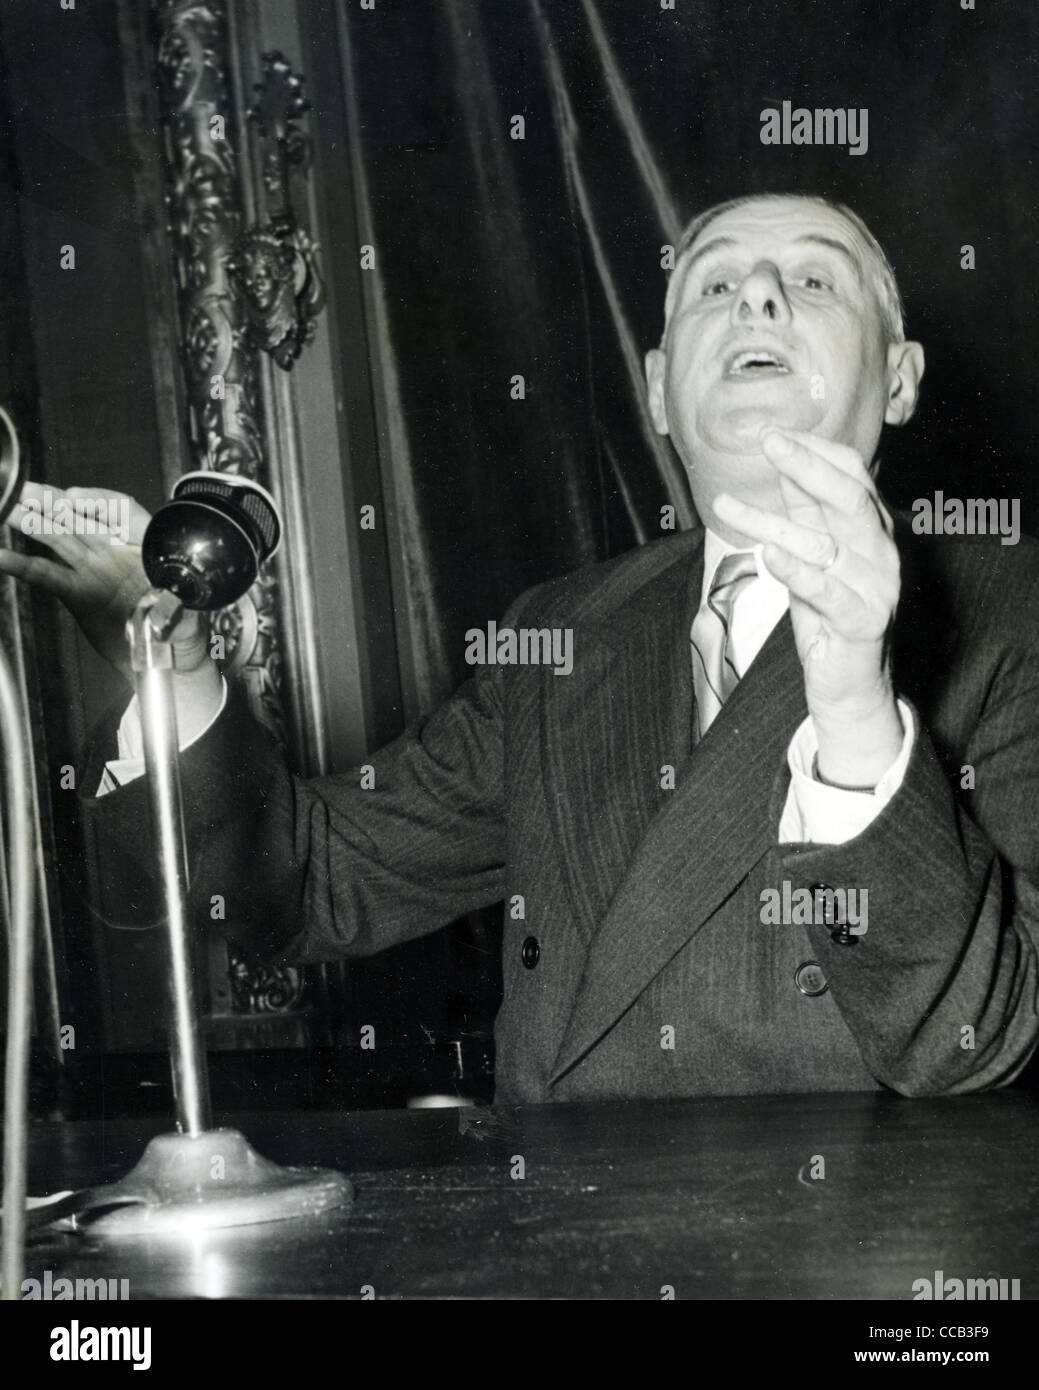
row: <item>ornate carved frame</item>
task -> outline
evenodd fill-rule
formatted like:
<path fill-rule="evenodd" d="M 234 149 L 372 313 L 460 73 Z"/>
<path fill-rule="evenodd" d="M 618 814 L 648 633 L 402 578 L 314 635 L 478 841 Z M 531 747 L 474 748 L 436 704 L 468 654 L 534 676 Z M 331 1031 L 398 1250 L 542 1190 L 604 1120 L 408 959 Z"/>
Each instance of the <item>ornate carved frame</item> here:
<path fill-rule="evenodd" d="M 296 460 L 270 454 L 278 442 L 276 420 L 286 414 L 283 377 L 311 339 L 324 296 L 315 248 L 295 211 L 298 183 L 308 167 L 309 145 L 299 121 L 307 109 L 302 80 L 278 53 L 264 54 L 264 80 L 250 109 L 230 56 L 235 42 L 234 17 L 224 0 L 153 0 L 140 60 L 152 62 L 165 166 L 164 195 L 175 292 L 178 428 L 188 447 L 176 473 L 203 467 L 244 474 L 262 483 L 278 498 L 299 495 L 299 479 L 285 476 Z M 309 771 L 322 771 L 323 711 L 315 705 L 319 683 L 304 678 L 311 659 L 301 625 L 279 601 L 278 578 L 268 570 L 236 608 L 214 615 L 213 630 L 224 638 L 228 670 L 244 680 L 253 710 Z M 259 968 L 216 943 L 210 947 L 209 977 L 212 1013 L 265 1015 L 298 1013 L 305 990 L 302 971 Z M 309 701 L 287 699 L 284 678 L 287 650 L 289 667 L 309 694 Z M 306 589 L 306 556 L 295 556 L 293 588 Z"/>

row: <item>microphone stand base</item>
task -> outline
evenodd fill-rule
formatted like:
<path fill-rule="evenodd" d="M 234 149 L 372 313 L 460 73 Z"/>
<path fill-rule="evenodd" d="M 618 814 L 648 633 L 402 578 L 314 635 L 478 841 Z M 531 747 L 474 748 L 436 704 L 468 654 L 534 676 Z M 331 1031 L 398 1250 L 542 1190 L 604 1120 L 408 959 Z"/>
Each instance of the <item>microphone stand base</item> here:
<path fill-rule="evenodd" d="M 195 1136 L 175 1133 L 153 1137 L 139 1162 L 123 1179 L 92 1189 L 71 1219 L 72 1226 L 95 1235 L 124 1236 L 182 1234 L 292 1219 L 348 1209 L 353 1203 L 354 1187 L 346 1176 L 328 1169 L 282 1167 L 261 1157 L 240 1132 L 230 1129 L 214 1129 Z"/>

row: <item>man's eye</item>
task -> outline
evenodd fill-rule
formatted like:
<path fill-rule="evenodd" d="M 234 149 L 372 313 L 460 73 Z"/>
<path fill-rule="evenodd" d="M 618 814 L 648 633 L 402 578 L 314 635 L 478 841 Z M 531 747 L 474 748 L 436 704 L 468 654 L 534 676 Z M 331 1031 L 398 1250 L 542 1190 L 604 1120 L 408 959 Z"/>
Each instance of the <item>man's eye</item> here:
<path fill-rule="evenodd" d="M 702 292 L 704 296 L 715 296 L 727 293 L 732 290 L 732 282 L 722 279 L 706 282 Z"/>
<path fill-rule="evenodd" d="M 804 288 L 815 291 L 826 290 L 830 290 L 832 287 L 829 282 L 818 276 L 810 275 L 802 277 L 801 282 Z"/>

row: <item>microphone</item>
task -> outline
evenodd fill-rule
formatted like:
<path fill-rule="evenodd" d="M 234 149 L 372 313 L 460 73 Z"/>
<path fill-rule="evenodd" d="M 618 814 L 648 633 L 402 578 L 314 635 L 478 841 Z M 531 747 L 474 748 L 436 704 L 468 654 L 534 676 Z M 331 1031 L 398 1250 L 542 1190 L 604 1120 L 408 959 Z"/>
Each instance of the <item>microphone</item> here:
<path fill-rule="evenodd" d="M 185 474 L 174 486 L 172 500 L 158 509 L 148 526 L 142 542 L 142 562 L 149 581 L 156 588 L 172 592 L 188 610 L 205 611 L 223 608 L 235 603 L 255 582 L 261 565 L 275 553 L 281 540 L 281 524 L 273 498 L 260 484 L 238 475 L 205 470 Z"/>
<path fill-rule="evenodd" d="M 20 495 L 24 480 L 24 467 L 16 431 L 10 418 L 6 411 L 0 406 L 0 525 L 5 521 L 11 509 Z"/>
<path fill-rule="evenodd" d="M 118 1181 L 77 1194 L 77 1222 L 93 1217 L 98 1234 L 157 1236 L 316 1216 L 351 1207 L 355 1190 L 346 1175 L 323 1169 L 282 1168 L 262 1158 L 237 1130 L 212 1130 L 205 1052 L 198 1020 L 188 908 L 189 872 L 185 842 L 168 632 L 151 622 L 157 609 L 175 619 L 173 598 L 194 611 L 226 607 L 244 595 L 280 542 L 281 525 L 272 497 L 251 479 L 203 470 L 183 476 L 149 525 L 142 543 L 142 562 L 154 589 L 141 598 L 127 626 L 140 706 L 157 866 L 165 890 L 171 1010 L 171 1064 L 179 1132 L 155 1137 L 132 1172 Z M 10 809 L 10 935 L 3 1141 L 3 1220 L 0 1226 L 0 1292 L 5 1299 L 20 1299 L 25 1263 L 28 1072 L 32 993 L 33 874 L 31 741 L 23 731 L 14 676 L 0 646 L 0 743 L 7 766 L 7 804 Z M 18 441 L 7 415 L 0 408 L 0 498 L 7 507 L 20 488 Z M 214 1150 L 222 1158 L 218 1182 L 211 1171 Z"/>

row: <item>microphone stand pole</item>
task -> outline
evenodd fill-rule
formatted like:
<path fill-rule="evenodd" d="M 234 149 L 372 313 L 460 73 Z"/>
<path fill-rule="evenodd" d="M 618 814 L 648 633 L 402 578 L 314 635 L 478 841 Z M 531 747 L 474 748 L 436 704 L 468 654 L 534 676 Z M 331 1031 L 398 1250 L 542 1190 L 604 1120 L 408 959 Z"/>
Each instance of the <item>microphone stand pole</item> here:
<path fill-rule="evenodd" d="M 164 890 L 169 940 L 171 1064 L 179 1132 L 153 1137 L 135 1168 L 123 1179 L 76 1194 L 70 1221 L 95 1236 L 190 1235 L 209 1230 L 277 1221 L 349 1208 L 354 1187 L 345 1175 L 327 1169 L 283 1168 L 261 1157 L 238 1130 L 212 1128 L 206 1061 L 198 1022 L 188 909 L 189 879 L 183 821 L 173 680 L 172 634 L 183 610 L 182 602 L 166 590 L 152 589 L 142 597 L 127 627 L 141 716 L 157 863 Z"/>
<path fill-rule="evenodd" d="M 128 626 L 132 663 L 139 702 L 155 845 L 166 895 L 169 962 L 170 1040 L 172 1078 L 179 1131 L 195 1138 L 212 1127 L 207 1068 L 198 1021 L 191 939 L 187 915 L 188 873 L 184 836 L 176 718 L 172 687 L 173 656 L 170 638 L 184 607 L 171 592 L 152 589 L 142 598 Z"/>

